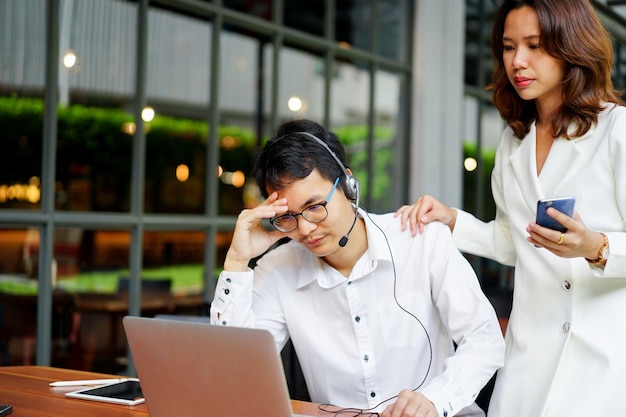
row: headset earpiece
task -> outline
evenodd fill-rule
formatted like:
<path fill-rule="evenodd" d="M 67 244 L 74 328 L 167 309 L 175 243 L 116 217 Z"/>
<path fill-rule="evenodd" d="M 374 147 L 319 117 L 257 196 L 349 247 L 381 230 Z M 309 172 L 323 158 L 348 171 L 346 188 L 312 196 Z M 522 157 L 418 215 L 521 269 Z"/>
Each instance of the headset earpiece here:
<path fill-rule="evenodd" d="M 327 143 L 326 143 L 316 136 L 308 132 L 301 131 L 303 132 L 293 132 L 299 134 L 303 134 L 309 137 L 317 142 L 326 149 L 335 160 L 340 167 L 343 172 L 345 178 L 342 184 L 343 191 L 347 198 L 351 200 L 359 200 L 360 194 L 360 186 L 358 181 L 354 176 L 350 175 L 346 168 L 336 155 L 330 148 Z"/>
<path fill-rule="evenodd" d="M 353 200 L 357 200 L 360 192 L 360 186 L 359 182 L 356 178 L 351 175 L 347 174 L 347 175 L 343 184 L 344 185 L 343 189 L 345 194 L 348 199 Z"/>

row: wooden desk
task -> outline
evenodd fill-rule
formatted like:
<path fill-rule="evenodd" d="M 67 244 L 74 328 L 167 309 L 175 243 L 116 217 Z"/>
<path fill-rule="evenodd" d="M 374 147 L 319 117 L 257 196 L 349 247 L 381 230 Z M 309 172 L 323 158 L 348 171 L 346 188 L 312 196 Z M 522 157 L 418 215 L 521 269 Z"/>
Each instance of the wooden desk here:
<path fill-rule="evenodd" d="M 105 417 L 148 417 L 146 403 L 135 406 L 127 406 L 67 398 L 64 394 L 69 391 L 76 390 L 78 387 L 50 388 L 49 383 L 54 381 L 61 380 L 115 378 L 119 376 L 97 373 L 66 369 L 36 366 L 19 366 L 15 367 L 0 367 L 0 403 L 13 405 L 13 412 L 9 417 L 36 417 L 53 416 L 76 417 L 92 416 Z M 292 406 L 295 413 L 309 415 L 317 417 L 329 417 L 329 414 L 318 411 L 317 404 L 291 400 Z"/>

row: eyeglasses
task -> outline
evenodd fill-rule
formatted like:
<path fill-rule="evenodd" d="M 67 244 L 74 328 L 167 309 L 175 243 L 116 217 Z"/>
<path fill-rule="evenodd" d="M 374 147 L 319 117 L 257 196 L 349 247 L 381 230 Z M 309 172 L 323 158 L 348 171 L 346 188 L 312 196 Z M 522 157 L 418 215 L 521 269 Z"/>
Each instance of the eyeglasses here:
<path fill-rule="evenodd" d="M 328 215 L 326 206 L 333 194 L 338 184 L 339 178 L 338 176 L 331 190 L 325 201 L 307 207 L 299 213 L 281 215 L 270 219 L 270 223 L 278 230 L 284 233 L 290 232 L 294 230 L 298 227 L 298 221 L 297 216 L 301 216 L 306 220 L 313 223 L 317 223 L 323 221 Z"/>

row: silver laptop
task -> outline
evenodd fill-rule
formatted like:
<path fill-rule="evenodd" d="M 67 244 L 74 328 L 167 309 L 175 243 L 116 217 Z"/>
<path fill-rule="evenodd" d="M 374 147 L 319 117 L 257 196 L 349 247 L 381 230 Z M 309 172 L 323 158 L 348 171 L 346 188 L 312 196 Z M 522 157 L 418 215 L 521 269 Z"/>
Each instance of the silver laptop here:
<path fill-rule="evenodd" d="M 289 417 L 296 416 L 292 411 L 286 382 L 280 357 L 271 334 L 264 330 L 217 326 L 196 322 L 127 316 L 122 320 L 132 356 L 150 417 L 170 417 L 174 416 L 197 417 L 217 416 L 228 417 L 256 416 L 261 417 Z"/>

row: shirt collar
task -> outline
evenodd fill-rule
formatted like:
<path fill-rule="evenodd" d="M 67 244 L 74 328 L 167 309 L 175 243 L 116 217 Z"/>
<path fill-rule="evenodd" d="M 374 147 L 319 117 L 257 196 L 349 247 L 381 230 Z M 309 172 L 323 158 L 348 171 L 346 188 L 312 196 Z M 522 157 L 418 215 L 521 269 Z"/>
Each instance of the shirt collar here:
<path fill-rule="evenodd" d="M 302 259 L 302 265 L 298 279 L 297 289 L 299 289 L 310 284 L 314 281 L 317 281 L 318 285 L 323 288 L 331 288 L 346 281 L 346 278 L 329 272 L 332 267 L 300 245 L 301 248 L 305 253 Z M 376 267 L 378 261 L 387 261 L 391 262 L 391 256 L 389 247 L 386 236 L 383 232 L 371 219 L 368 213 L 361 209 L 358 209 L 359 217 L 365 220 L 366 231 L 368 242 L 368 248 L 357 264 L 364 260 L 371 263 L 372 269 Z"/>

